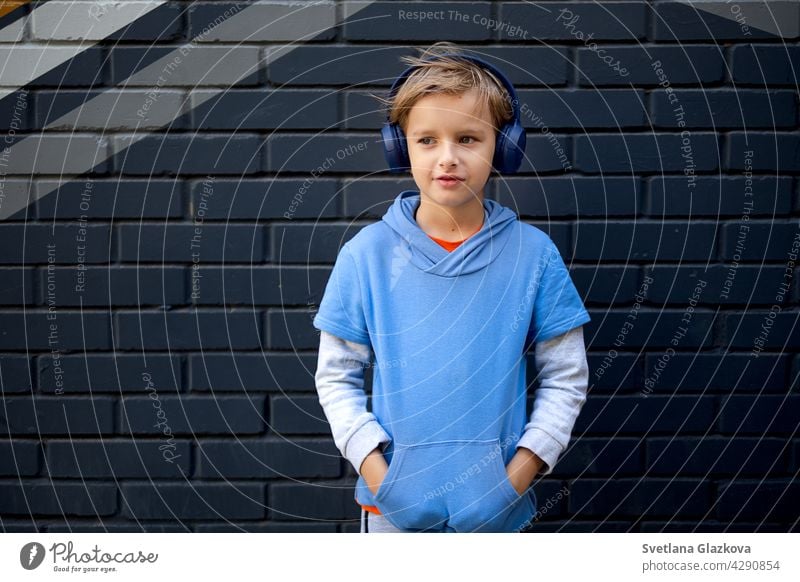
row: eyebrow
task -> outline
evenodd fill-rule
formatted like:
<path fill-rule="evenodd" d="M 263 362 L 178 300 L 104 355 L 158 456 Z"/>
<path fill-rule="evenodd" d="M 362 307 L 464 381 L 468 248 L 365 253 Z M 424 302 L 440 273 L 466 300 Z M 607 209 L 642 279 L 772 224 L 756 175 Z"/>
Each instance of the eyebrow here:
<path fill-rule="evenodd" d="M 436 130 L 425 129 L 421 130 L 418 130 L 411 133 L 410 135 L 413 136 L 425 134 L 435 134 Z M 465 128 L 458 133 L 483 133 L 483 130 L 479 128 Z"/>

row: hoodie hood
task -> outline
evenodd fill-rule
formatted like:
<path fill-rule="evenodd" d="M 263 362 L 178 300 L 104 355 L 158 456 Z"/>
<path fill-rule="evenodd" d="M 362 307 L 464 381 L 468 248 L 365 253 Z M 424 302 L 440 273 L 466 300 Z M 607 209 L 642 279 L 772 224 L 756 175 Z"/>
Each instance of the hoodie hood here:
<path fill-rule="evenodd" d="M 483 204 L 485 212 L 484 223 L 481 229 L 466 240 L 453 251 L 449 252 L 429 237 L 417 224 L 414 215 L 420 203 L 420 192 L 412 190 L 408 190 L 400 193 L 382 219 L 404 242 L 404 254 L 413 264 L 424 272 L 446 277 L 454 277 L 475 272 L 484 268 L 496 259 L 505 247 L 514 231 L 517 216 L 513 211 L 492 200 L 484 199 Z"/>

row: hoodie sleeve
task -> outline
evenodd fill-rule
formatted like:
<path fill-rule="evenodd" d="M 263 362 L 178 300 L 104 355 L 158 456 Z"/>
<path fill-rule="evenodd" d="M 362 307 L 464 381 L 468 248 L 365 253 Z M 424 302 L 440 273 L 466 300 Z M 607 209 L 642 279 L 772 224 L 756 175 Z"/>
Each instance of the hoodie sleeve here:
<path fill-rule="evenodd" d="M 355 261 L 346 243 L 340 251 L 328 281 L 317 313 L 312 323 L 317 329 L 326 331 L 342 339 L 361 344 L 371 344 L 365 319 L 360 280 Z"/>
<path fill-rule="evenodd" d="M 539 342 L 553 338 L 590 321 L 590 317 L 584 306 L 581 298 L 571 279 L 570 275 L 558 249 L 549 237 L 547 243 L 548 248 L 543 255 L 542 263 L 538 267 L 541 272 L 539 283 L 534 301 L 532 318 L 527 339 L 528 343 Z"/>
<path fill-rule="evenodd" d="M 367 398 L 363 389 L 364 381 L 364 366 L 370 364 L 370 346 L 351 342 L 322 331 L 320 341 L 318 365 L 315 377 L 316 388 L 321 405 L 331 428 L 335 444 L 344 457 L 350 462 L 359 474 L 361 465 L 368 454 L 380 445 L 384 448 L 391 439 L 372 413 L 368 412 L 366 406 Z"/>
<path fill-rule="evenodd" d="M 523 434 L 516 446 L 528 448 L 539 456 L 546 464 L 540 471 L 541 476 L 551 473 L 559 457 L 566 448 L 579 413 L 585 401 L 588 384 L 588 367 L 582 327 L 577 327 L 555 338 L 537 343 L 535 347 L 535 360 L 539 375 L 539 387 L 535 393 L 533 408 L 529 421 L 524 428 Z"/>

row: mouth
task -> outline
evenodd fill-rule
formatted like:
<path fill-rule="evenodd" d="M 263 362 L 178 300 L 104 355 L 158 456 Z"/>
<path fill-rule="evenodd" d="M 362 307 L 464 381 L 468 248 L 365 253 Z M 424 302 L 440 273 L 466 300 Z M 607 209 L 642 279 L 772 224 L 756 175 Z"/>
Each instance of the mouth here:
<path fill-rule="evenodd" d="M 453 184 L 464 181 L 465 179 L 454 176 L 443 176 L 436 178 L 436 182 L 437 181 L 443 184 Z"/>

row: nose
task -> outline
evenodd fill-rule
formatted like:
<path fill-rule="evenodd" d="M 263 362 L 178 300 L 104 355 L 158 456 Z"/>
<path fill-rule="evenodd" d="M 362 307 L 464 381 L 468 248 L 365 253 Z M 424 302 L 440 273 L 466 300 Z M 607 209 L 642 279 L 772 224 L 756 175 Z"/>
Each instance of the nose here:
<path fill-rule="evenodd" d="M 457 164 L 457 157 L 456 153 L 457 149 L 456 145 L 446 140 L 442 142 L 439 165 L 443 167 L 453 166 L 453 165 Z"/>

